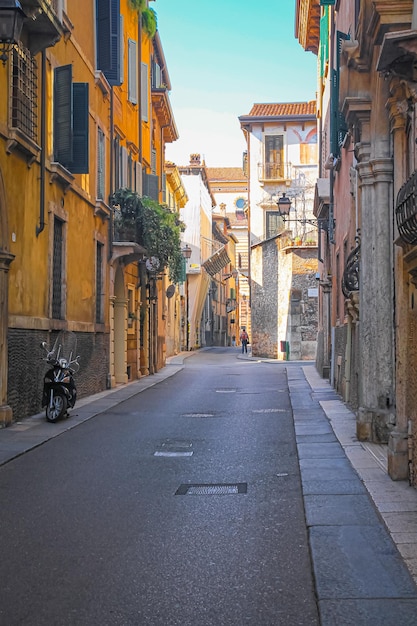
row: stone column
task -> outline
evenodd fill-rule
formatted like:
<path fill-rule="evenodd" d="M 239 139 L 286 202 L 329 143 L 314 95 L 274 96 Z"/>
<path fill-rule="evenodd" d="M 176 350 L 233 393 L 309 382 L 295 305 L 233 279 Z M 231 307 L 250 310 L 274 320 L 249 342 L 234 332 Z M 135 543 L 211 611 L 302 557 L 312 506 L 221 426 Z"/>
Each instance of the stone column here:
<path fill-rule="evenodd" d="M 10 263 L 14 260 L 14 255 L 6 251 L 0 250 L 0 428 L 8 425 L 12 420 L 12 411 L 11 407 L 7 405 L 7 390 L 8 368 L 8 343 L 7 339 L 8 325 L 8 272 Z"/>
<path fill-rule="evenodd" d="M 358 160 L 359 185 L 361 190 L 361 235 L 359 348 L 361 364 L 357 432 L 358 439 L 387 443 L 389 434 L 395 421 L 394 408 L 393 308 L 392 253 L 392 194 L 393 170 L 390 148 L 388 122 L 385 107 L 384 87 L 381 83 L 381 79 L 377 77 L 374 92 L 372 112 L 362 119 L 360 143 L 356 145 Z M 383 98 L 384 108 L 380 109 Z"/>
<path fill-rule="evenodd" d="M 394 249 L 395 301 L 396 371 L 396 424 L 389 436 L 388 445 L 388 472 L 393 480 L 404 480 L 408 478 L 408 415 L 407 398 L 414 379 L 415 363 L 410 362 L 410 344 L 413 350 L 413 338 L 409 336 L 409 283 L 414 279 L 408 274 L 404 259 L 404 243 L 399 238 L 394 224 Z M 396 77 L 391 80 L 390 87 L 391 96 L 388 100 L 386 107 L 389 113 L 391 132 L 393 139 L 394 171 L 394 203 L 400 188 L 406 180 L 408 170 L 407 165 L 408 151 L 406 130 L 410 105 L 415 99 L 408 86 L 407 82 Z"/>

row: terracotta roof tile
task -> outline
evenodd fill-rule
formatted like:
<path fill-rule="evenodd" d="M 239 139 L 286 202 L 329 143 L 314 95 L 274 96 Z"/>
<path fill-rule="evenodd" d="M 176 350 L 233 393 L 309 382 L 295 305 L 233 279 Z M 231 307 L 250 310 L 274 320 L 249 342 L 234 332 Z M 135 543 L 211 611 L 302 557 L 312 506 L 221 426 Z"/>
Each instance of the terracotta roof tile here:
<path fill-rule="evenodd" d="M 246 181 L 246 178 L 242 168 L 236 167 L 221 167 L 215 168 L 207 167 L 206 169 L 208 177 L 210 181 Z"/>
<path fill-rule="evenodd" d="M 273 117 L 286 116 L 316 115 L 316 101 L 314 100 L 307 102 L 269 103 L 255 103 L 250 111 L 249 116 L 258 117 L 265 117 L 269 116 Z"/>

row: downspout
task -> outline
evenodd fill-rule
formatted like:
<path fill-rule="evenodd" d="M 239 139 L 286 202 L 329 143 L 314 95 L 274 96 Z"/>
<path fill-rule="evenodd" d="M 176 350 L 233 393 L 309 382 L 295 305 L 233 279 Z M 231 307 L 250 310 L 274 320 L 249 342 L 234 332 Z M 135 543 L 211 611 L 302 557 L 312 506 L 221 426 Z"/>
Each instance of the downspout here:
<path fill-rule="evenodd" d="M 333 321 L 332 316 L 332 297 L 331 299 L 333 288 L 330 289 L 329 308 L 329 319 L 330 351 L 329 357 L 330 359 L 330 382 L 331 386 L 334 386 L 335 350 L 335 330 L 332 325 Z M 332 167 L 330 170 L 329 182 L 330 186 L 329 195 L 329 214 L 328 225 L 329 243 L 334 245 L 334 171 Z M 331 7 L 331 21 L 330 44 L 329 75 L 332 76 L 334 68 L 334 48 L 335 44 L 334 37 L 335 30 L 334 25 L 334 15 L 335 17 L 334 7 Z M 333 271 L 331 279 L 333 283 Z M 335 121 L 331 119 L 331 124 Z"/>
<path fill-rule="evenodd" d="M 38 237 L 45 227 L 45 189 L 46 167 L 46 51 L 42 49 L 41 56 L 41 83 L 42 81 L 41 90 L 41 147 L 40 170 L 40 203 L 39 226 L 36 227 L 36 236 Z"/>
<path fill-rule="evenodd" d="M 109 177 L 110 181 L 109 198 L 109 205 L 111 209 L 111 218 L 109 224 L 109 231 L 110 235 L 109 240 L 109 250 L 108 255 L 109 261 L 112 257 L 113 251 L 114 219 L 114 211 L 111 200 L 114 193 L 114 143 L 114 97 L 113 86 L 111 86 L 110 91 L 110 160 Z"/>
<path fill-rule="evenodd" d="M 138 89 L 139 93 L 138 104 L 138 121 L 139 125 L 138 132 L 138 147 L 139 151 L 138 158 L 139 163 L 142 164 L 143 155 L 143 151 L 142 122 L 142 92 L 141 94 L 142 86 L 142 18 L 140 13 L 138 13 Z"/>

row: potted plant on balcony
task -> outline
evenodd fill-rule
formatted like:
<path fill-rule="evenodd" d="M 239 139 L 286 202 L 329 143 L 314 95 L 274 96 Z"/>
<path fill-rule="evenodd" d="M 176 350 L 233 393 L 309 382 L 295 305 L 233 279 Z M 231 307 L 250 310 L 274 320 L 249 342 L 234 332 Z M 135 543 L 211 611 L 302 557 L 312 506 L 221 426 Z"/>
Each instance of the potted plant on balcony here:
<path fill-rule="evenodd" d="M 158 273 L 162 273 L 168 266 L 170 280 L 175 283 L 180 281 L 182 270 L 182 259 L 180 234 L 184 227 L 177 214 L 173 213 L 169 208 L 148 197 L 140 197 L 138 193 L 124 187 L 115 192 L 112 201 L 114 212 L 114 220 L 115 236 L 124 241 L 133 241 L 141 245 L 146 249 L 148 259 L 158 259 Z"/>

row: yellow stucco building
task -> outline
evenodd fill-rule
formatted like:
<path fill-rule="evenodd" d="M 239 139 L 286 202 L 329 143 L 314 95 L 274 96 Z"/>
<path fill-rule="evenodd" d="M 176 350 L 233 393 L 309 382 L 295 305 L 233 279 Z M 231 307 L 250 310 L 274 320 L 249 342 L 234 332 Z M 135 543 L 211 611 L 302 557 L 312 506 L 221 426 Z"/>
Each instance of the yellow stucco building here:
<path fill-rule="evenodd" d="M 50 340 L 60 328 L 77 332 L 81 368 L 77 378 L 78 394 L 85 395 L 134 379 L 163 365 L 165 333 L 161 281 L 145 267 L 146 251 L 137 241 L 120 240 L 114 227 L 112 194 L 122 187 L 162 202 L 164 198 L 164 144 L 178 137 L 169 101 L 169 78 L 158 32 L 152 33 L 154 15 L 145 2 L 147 33 L 143 28 L 141 16 L 128 0 L 110 0 L 86 3 L 79 0 L 48 2 L 22 0 L 23 20 L 22 32 L 0 67 L 0 142 L 0 426 L 39 411 L 43 371 L 39 343 Z"/>

